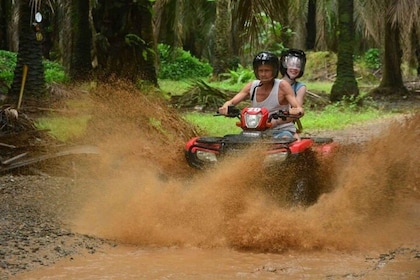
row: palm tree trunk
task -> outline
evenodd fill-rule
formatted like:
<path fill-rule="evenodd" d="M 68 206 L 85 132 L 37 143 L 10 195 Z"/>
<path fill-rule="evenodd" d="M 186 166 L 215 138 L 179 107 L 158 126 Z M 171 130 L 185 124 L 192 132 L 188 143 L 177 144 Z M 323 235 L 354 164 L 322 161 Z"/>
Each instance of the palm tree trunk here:
<path fill-rule="evenodd" d="M 42 51 L 41 42 L 37 41 L 36 34 L 31 23 L 30 17 L 31 13 L 28 0 L 18 0 L 17 2 L 20 16 L 19 19 L 19 46 L 17 58 L 17 62 L 14 73 L 14 78 L 11 89 L 11 96 L 13 99 L 18 97 L 21 88 L 22 80 L 23 66 L 28 65 L 28 70 L 25 88 L 25 92 L 30 96 L 41 97 L 45 95 L 46 91 L 44 73 L 44 69 L 42 61 Z"/>
<path fill-rule="evenodd" d="M 414 52 L 415 59 L 414 59 L 417 63 L 417 76 L 420 77 L 420 42 L 419 38 L 417 34 L 420 30 L 418 31 L 416 27 L 417 26 L 413 26 L 412 37 L 412 41 Z"/>
<path fill-rule="evenodd" d="M 316 0 L 309 0 L 308 3 L 308 12 L 306 26 L 306 50 L 312 50 L 315 48 L 316 40 Z"/>
<path fill-rule="evenodd" d="M 4 49 L 7 50 L 8 44 L 8 36 L 7 23 L 11 21 L 7 18 L 11 16 L 11 2 L 9 1 L 1 1 L 0 4 L 0 49 Z"/>
<path fill-rule="evenodd" d="M 92 43 L 92 32 L 90 28 L 89 16 L 90 8 L 90 1 L 82 0 L 70 0 L 69 6 L 70 5 L 69 13 L 70 19 L 70 27 L 69 25 L 71 36 L 67 38 L 71 40 L 66 42 L 70 46 L 69 54 L 67 54 L 68 61 L 66 61 L 67 69 L 70 79 L 74 81 L 82 81 L 90 78 L 92 67 L 92 59 L 91 55 Z"/>
<path fill-rule="evenodd" d="M 215 30 L 214 34 L 215 38 L 214 51 L 213 72 L 213 76 L 216 80 L 219 74 L 227 72 L 231 65 L 232 54 L 231 47 L 232 45 L 230 40 L 231 36 L 230 32 L 231 26 L 231 5 L 230 0 L 216 0 L 216 11 Z"/>
<path fill-rule="evenodd" d="M 371 91 L 372 94 L 389 95 L 404 95 L 407 93 L 407 89 L 404 85 L 402 77 L 401 65 L 402 61 L 402 51 L 400 43 L 400 28 L 398 23 L 392 24 L 389 19 L 385 24 L 385 30 L 384 55 L 383 72 L 382 79 L 379 86 Z"/>
<path fill-rule="evenodd" d="M 123 5 L 112 0 L 103 0 L 99 2 L 101 9 L 96 13 L 100 17 L 98 22 L 101 36 L 97 49 L 98 53 L 99 66 L 102 67 L 103 79 L 112 76 L 136 83 L 139 80 L 145 80 L 157 86 L 157 77 L 155 67 L 156 60 L 153 35 L 152 18 L 151 12 L 152 8 L 152 4 L 149 0 L 133 1 L 126 1 Z"/>
<path fill-rule="evenodd" d="M 353 63 L 354 34 L 353 19 L 353 0 L 339 0 L 338 4 L 339 16 L 339 30 L 337 72 L 337 77 L 332 87 L 331 91 L 330 100 L 334 102 L 337 101 L 342 100 L 344 96 L 357 96 L 359 92 L 354 72 Z"/>

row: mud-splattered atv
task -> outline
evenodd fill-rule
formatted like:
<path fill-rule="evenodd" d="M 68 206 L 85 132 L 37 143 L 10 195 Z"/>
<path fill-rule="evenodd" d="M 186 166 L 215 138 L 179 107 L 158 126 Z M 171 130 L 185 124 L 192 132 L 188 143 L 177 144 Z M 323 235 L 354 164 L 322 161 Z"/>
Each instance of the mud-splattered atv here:
<path fill-rule="evenodd" d="M 266 186 L 272 193 L 280 184 L 284 185 L 286 176 L 288 188 L 287 192 L 282 192 L 282 196 L 286 195 L 287 201 L 296 204 L 308 205 L 314 203 L 320 194 L 324 180 L 323 173 L 319 171 L 321 158 L 330 155 L 336 146 L 335 142 L 330 138 L 302 137 L 300 142 L 293 138 L 274 138 L 270 129 L 272 119 L 300 118 L 282 111 L 270 115 L 266 108 L 256 108 L 248 107 L 241 110 L 231 105 L 226 116 L 240 119 L 236 124 L 243 130 L 238 134 L 229 134 L 222 137 L 194 137 L 187 142 L 185 148 L 185 157 L 190 166 L 201 169 L 214 165 L 221 161 L 227 156 L 244 152 L 249 145 L 258 145 L 264 147 L 264 162 L 267 172 L 272 171 L 277 181 L 267 182 Z M 279 173 L 281 177 L 281 183 L 279 179 Z"/>

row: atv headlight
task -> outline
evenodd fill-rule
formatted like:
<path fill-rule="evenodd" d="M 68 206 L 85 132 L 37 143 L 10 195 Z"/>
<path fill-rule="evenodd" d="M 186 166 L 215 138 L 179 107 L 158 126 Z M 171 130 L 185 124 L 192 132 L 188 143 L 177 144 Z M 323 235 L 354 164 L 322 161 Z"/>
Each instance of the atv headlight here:
<path fill-rule="evenodd" d="M 207 162 L 217 162 L 217 159 L 216 154 L 209 152 L 201 150 L 198 150 L 196 153 L 197 158 L 202 161 Z"/>
<path fill-rule="evenodd" d="M 247 113 L 245 113 L 245 121 L 246 127 L 251 128 L 257 128 L 259 123 L 260 123 L 261 117 L 262 119 L 262 114 L 253 114 L 251 115 Z"/>
<path fill-rule="evenodd" d="M 288 152 L 285 151 L 283 152 L 274 153 L 266 155 L 265 160 L 264 158 L 264 163 L 266 164 L 275 163 L 279 163 L 285 161 L 288 155 Z"/>

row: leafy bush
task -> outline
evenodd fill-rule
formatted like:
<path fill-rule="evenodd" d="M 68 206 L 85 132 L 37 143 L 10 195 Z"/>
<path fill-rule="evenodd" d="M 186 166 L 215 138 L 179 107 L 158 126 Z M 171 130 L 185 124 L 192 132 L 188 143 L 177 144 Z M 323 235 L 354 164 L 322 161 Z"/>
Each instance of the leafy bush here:
<path fill-rule="evenodd" d="M 46 60 L 43 61 L 44 69 L 44 73 L 45 79 L 47 84 L 54 83 L 62 83 L 68 81 L 68 79 L 66 75 L 65 74 L 64 67 L 58 63 Z"/>
<path fill-rule="evenodd" d="M 6 84 L 9 85 L 12 83 L 14 74 L 14 70 L 16 63 L 16 53 L 0 50 L 0 80 Z"/>
<path fill-rule="evenodd" d="M 17 59 L 17 53 L 1 50 L 0 51 L 0 80 L 7 84 L 9 86 L 13 83 L 14 71 L 16 65 Z M 59 83 L 66 82 L 67 78 L 65 74 L 63 66 L 58 63 L 46 60 L 43 60 L 44 70 L 45 79 L 47 84 L 54 83 L 54 82 Z"/>
<path fill-rule="evenodd" d="M 253 70 L 242 66 L 243 65 L 239 64 L 236 70 L 230 70 L 229 73 L 224 73 L 220 76 L 227 77 L 228 77 L 228 82 L 232 84 L 242 84 L 247 82 L 255 78 Z"/>
<path fill-rule="evenodd" d="M 212 73 L 212 68 L 210 64 L 205 62 L 200 61 L 199 59 L 191 55 L 191 53 L 183 50 L 179 48 L 171 49 L 169 45 L 159 44 L 158 48 L 160 63 L 160 68 L 158 76 L 161 79 L 179 80 L 184 79 L 193 79 L 202 77 L 206 77 Z"/>
<path fill-rule="evenodd" d="M 379 49 L 375 48 L 371 48 L 364 54 L 364 58 L 363 58 L 368 68 L 369 67 L 371 69 L 376 70 L 380 68 L 381 66 L 380 52 Z"/>

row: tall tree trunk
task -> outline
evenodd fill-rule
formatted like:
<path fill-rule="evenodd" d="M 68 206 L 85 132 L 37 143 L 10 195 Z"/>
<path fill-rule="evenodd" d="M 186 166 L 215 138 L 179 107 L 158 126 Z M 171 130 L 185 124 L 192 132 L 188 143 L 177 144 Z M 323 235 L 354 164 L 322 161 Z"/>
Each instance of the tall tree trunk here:
<path fill-rule="evenodd" d="M 0 49 L 8 50 L 8 36 L 7 23 L 11 21 L 7 18 L 9 18 L 11 14 L 11 9 L 10 4 L 11 6 L 11 1 L 1 1 L 0 4 Z"/>
<path fill-rule="evenodd" d="M 217 80 L 218 75 L 226 72 L 230 68 L 232 59 L 231 42 L 231 36 L 230 32 L 231 26 L 231 0 L 216 0 L 216 10 L 215 31 L 214 35 L 215 39 L 214 49 L 213 72 L 213 77 Z"/>
<path fill-rule="evenodd" d="M 308 3 L 308 12 L 306 26 L 306 50 L 312 50 L 315 48 L 316 40 L 316 0 L 309 0 Z"/>
<path fill-rule="evenodd" d="M 28 69 L 25 87 L 25 93 L 30 96 L 41 97 L 45 95 L 46 91 L 44 73 L 44 69 L 42 61 L 42 51 L 41 42 L 37 40 L 35 31 L 31 23 L 31 14 L 29 2 L 28 0 L 18 0 L 17 3 L 19 11 L 19 47 L 17 57 L 17 63 L 14 72 L 14 78 L 11 89 L 11 97 L 14 99 L 18 97 L 22 83 L 23 66 L 27 65 Z"/>
<path fill-rule="evenodd" d="M 158 85 L 157 78 L 156 68 L 157 60 L 156 50 L 157 50 L 154 39 L 153 27 L 152 22 L 153 22 L 152 13 L 152 5 L 150 1 L 146 0 L 147 1 L 139 6 L 139 13 L 132 19 L 132 23 L 134 26 L 138 24 L 141 26 L 139 32 L 140 36 L 144 41 L 144 43 L 140 45 L 139 54 L 141 54 L 138 61 L 138 76 L 141 80 L 146 81 L 156 86 Z M 138 19 L 139 23 L 136 22 Z"/>
<path fill-rule="evenodd" d="M 420 32 L 420 30 L 418 30 L 415 24 L 413 24 L 413 26 L 411 36 L 412 47 L 414 54 L 413 62 L 415 66 L 416 64 L 417 66 L 416 68 L 417 72 L 417 76 L 420 77 L 420 42 L 418 34 L 418 32 Z"/>
<path fill-rule="evenodd" d="M 82 0 L 70 0 L 69 7 L 67 14 L 70 18 L 69 26 L 66 28 L 69 28 L 70 36 L 66 38 L 68 47 L 68 52 L 64 52 L 65 54 L 64 58 L 66 58 L 63 63 L 71 80 L 76 81 L 82 81 L 90 78 L 92 67 L 92 58 L 91 54 L 92 46 L 92 32 L 90 28 L 89 16 L 90 10 L 90 1 Z M 66 43 L 62 45 L 65 47 Z"/>
<path fill-rule="evenodd" d="M 392 24 L 388 19 L 385 24 L 385 31 L 384 54 L 383 75 L 379 86 L 371 91 L 372 94 L 393 95 L 405 95 L 408 91 L 403 82 L 402 75 L 401 67 L 402 59 L 402 52 L 400 42 L 400 28 L 398 23 Z"/>
<path fill-rule="evenodd" d="M 353 21 L 353 0 L 339 0 L 338 4 L 339 16 L 339 31 L 338 46 L 337 77 L 332 87 L 331 91 L 330 100 L 334 102 L 342 100 L 344 96 L 358 96 L 359 91 L 355 77 L 353 65 L 354 32 Z"/>
<path fill-rule="evenodd" d="M 135 1 L 101 0 L 99 10 L 95 12 L 98 17 L 99 31 L 99 40 L 97 43 L 98 61 L 100 70 L 105 78 L 112 76 L 130 81 L 136 83 L 140 78 L 157 86 L 157 77 L 155 69 L 156 58 L 154 48 L 152 21 L 151 10 L 152 12 L 152 3 L 148 0 Z"/>

